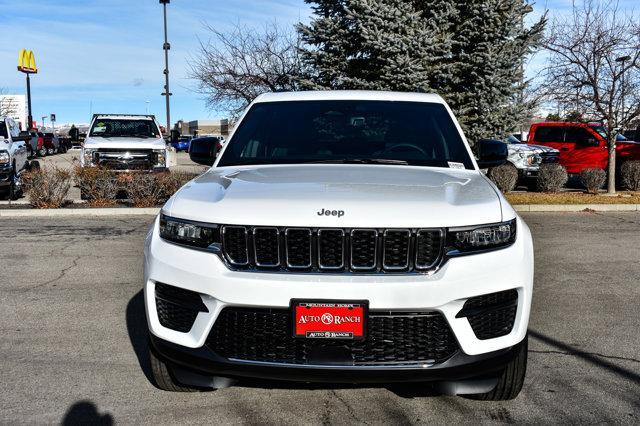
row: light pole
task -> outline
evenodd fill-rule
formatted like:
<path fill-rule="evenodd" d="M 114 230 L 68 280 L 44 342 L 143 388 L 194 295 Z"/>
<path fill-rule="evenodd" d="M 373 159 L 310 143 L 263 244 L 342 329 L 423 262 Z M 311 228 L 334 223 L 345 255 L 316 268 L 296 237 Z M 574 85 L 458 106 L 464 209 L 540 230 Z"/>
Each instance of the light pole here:
<path fill-rule="evenodd" d="M 163 47 L 165 58 L 165 67 L 164 71 L 165 77 L 165 82 L 164 91 L 161 95 L 165 96 L 166 102 L 166 116 L 167 124 L 165 132 L 170 132 L 170 96 L 172 95 L 169 88 L 169 72 L 168 57 L 168 53 L 170 49 L 170 44 L 168 43 L 167 26 L 167 11 L 166 7 L 170 2 L 170 0 L 159 0 L 159 3 L 163 5 L 164 27 L 164 42 Z"/>
<path fill-rule="evenodd" d="M 44 128 L 46 116 L 42 116 L 41 119 L 42 117 L 42 127 L 44 131 Z"/>
<path fill-rule="evenodd" d="M 150 101 L 148 100 L 146 100 L 145 103 L 146 104 L 145 109 L 146 112 L 145 112 L 148 116 L 149 112 L 149 107 Z"/>
<path fill-rule="evenodd" d="M 620 121 L 624 122 L 625 114 L 625 78 L 624 80 L 625 72 L 625 62 L 631 59 L 631 56 L 627 55 L 626 56 L 622 56 L 615 59 L 616 62 L 621 63 L 622 68 L 621 73 L 621 94 L 622 114 L 620 118 Z M 621 133 L 624 129 L 620 129 Z"/>

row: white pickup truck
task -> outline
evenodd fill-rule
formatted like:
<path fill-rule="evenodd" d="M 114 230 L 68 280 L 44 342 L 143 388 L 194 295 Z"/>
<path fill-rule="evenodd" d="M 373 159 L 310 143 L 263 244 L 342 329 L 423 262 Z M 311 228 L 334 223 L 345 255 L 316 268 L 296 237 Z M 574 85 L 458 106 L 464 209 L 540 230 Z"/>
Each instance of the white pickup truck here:
<path fill-rule="evenodd" d="M 126 171 L 161 171 L 166 170 L 168 149 L 157 122 L 153 115 L 95 114 L 92 119 L 89 132 L 82 148 L 80 159 L 82 167 L 101 167 L 113 170 Z"/>
<path fill-rule="evenodd" d="M 0 116 L 0 190 L 5 196 L 12 200 L 18 198 L 20 194 L 20 174 L 28 165 L 28 152 L 26 143 L 31 137 L 28 133 L 19 131 L 21 130 L 12 118 Z"/>

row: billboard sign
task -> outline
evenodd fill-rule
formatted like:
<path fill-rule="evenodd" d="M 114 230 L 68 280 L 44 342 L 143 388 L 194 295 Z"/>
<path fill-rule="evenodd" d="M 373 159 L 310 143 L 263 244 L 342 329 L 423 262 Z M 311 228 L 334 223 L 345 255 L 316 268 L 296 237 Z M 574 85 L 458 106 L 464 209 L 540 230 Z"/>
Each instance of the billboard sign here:
<path fill-rule="evenodd" d="M 22 72 L 29 74 L 33 74 L 37 73 L 37 68 L 34 55 L 31 50 L 27 50 L 23 48 L 19 51 L 18 65 L 17 69 Z"/>

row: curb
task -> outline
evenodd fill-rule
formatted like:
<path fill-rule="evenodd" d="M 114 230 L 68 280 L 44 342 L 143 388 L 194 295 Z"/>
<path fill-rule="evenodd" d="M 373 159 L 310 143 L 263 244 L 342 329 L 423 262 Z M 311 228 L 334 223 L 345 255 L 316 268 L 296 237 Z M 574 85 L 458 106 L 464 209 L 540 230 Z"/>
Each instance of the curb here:
<path fill-rule="evenodd" d="M 513 205 L 514 209 L 519 212 L 579 212 L 587 210 L 603 212 L 620 211 L 640 211 L 640 204 L 570 204 L 566 205 L 554 204 L 529 204 L 527 205 Z"/>
<path fill-rule="evenodd" d="M 149 215 L 156 216 L 159 212 L 161 208 L 72 208 L 65 209 L 28 209 L 0 210 L 0 218 L 35 217 L 87 217 L 110 216 L 136 216 Z"/>

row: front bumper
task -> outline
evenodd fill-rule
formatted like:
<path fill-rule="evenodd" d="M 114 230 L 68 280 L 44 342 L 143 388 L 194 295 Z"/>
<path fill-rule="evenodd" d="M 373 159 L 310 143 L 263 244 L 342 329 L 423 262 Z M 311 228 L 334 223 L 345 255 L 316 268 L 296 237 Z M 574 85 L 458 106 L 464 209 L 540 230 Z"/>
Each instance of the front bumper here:
<path fill-rule="evenodd" d="M 518 169 L 519 180 L 522 181 L 536 180 L 538 176 L 539 172 L 539 167 L 535 166 L 537 167 L 530 167 L 526 168 Z"/>
<path fill-rule="evenodd" d="M 518 218 L 518 236 L 514 244 L 504 249 L 451 259 L 433 274 L 354 274 L 268 273 L 233 271 L 227 268 L 217 255 L 185 248 L 160 240 L 157 219 L 146 238 L 144 267 L 146 315 L 155 350 L 162 356 L 174 362 L 212 374 L 263 377 L 297 375 L 296 371 L 303 369 L 308 380 L 329 370 L 339 373 L 331 375 L 333 380 L 343 375 L 351 380 L 365 380 L 368 373 L 387 371 L 402 381 L 409 380 L 416 371 L 420 371 L 420 380 L 439 379 L 439 374 L 466 377 L 473 367 L 466 367 L 459 371 L 447 369 L 485 360 L 499 355 L 520 343 L 526 335 L 530 309 L 533 278 L 533 251 L 529 228 Z M 232 361 L 218 356 L 204 345 L 219 314 L 226 307 L 288 308 L 292 299 L 367 300 L 371 311 L 431 311 L 441 313 L 451 329 L 460 349 L 456 355 L 445 362 L 423 366 L 332 366 L 266 365 L 254 362 Z M 457 317 L 468 298 L 513 289 L 518 293 L 516 316 L 510 333 L 495 338 L 478 339 L 466 317 Z M 164 327 L 159 321 L 155 295 L 156 281 L 199 293 L 208 312 L 199 312 L 189 332 L 181 332 Z M 488 364 L 503 366 L 499 359 Z M 490 367 L 486 366 L 475 371 L 485 372 Z"/>
<path fill-rule="evenodd" d="M 496 377 L 504 368 L 517 352 L 517 346 L 473 356 L 458 352 L 451 358 L 440 364 L 428 365 L 366 366 L 323 365 L 287 365 L 271 363 L 230 360 L 219 356 L 205 346 L 200 348 L 190 349 L 164 340 L 152 335 L 150 339 L 150 349 L 160 358 L 178 368 L 177 375 L 183 374 L 188 382 L 191 375 L 185 375 L 185 371 L 199 375 L 235 378 L 249 378 L 303 382 L 330 383 L 378 383 L 476 380 Z"/>

